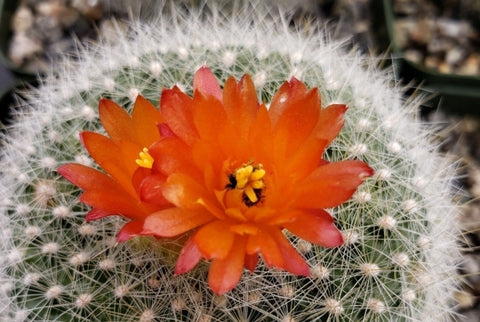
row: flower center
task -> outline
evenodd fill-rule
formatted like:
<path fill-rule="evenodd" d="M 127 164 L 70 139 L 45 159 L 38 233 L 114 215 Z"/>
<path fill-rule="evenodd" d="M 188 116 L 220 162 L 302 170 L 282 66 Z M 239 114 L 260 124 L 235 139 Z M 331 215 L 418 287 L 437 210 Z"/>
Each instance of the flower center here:
<path fill-rule="evenodd" d="M 255 166 L 248 164 L 241 167 L 237 168 L 234 172 L 229 175 L 229 182 L 226 186 L 227 189 L 236 189 L 243 190 L 243 197 L 244 203 L 248 206 L 252 206 L 256 204 L 260 201 L 262 190 L 265 186 L 263 179 L 266 173 L 261 164 Z"/>
<path fill-rule="evenodd" d="M 136 164 L 142 167 L 151 169 L 154 161 L 153 157 L 148 153 L 148 150 L 145 146 L 142 151 L 139 154 L 139 159 L 137 159 L 135 160 Z"/>

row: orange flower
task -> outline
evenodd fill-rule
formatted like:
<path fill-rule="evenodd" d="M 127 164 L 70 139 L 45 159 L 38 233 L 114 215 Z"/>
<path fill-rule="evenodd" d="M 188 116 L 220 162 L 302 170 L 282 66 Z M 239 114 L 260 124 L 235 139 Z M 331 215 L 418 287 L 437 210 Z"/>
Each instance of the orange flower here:
<path fill-rule="evenodd" d="M 105 170 L 107 174 L 80 164 L 69 164 L 59 167 L 58 172 L 70 181 L 85 191 L 79 199 L 94 208 L 86 215 L 86 221 L 99 219 L 111 215 L 121 215 L 131 220 L 122 228 L 117 237 L 119 241 L 124 241 L 140 233 L 143 229 L 144 220 L 147 216 L 168 206 L 168 202 L 164 199 L 158 199 L 153 203 L 142 201 L 139 192 L 140 184 L 146 176 L 150 175 L 153 160 L 148 152 L 150 145 L 161 138 L 157 126 L 162 121 L 162 117 L 156 108 L 143 97 L 138 96 L 131 116 L 114 102 L 103 98 L 99 104 L 99 113 L 101 122 L 109 137 L 91 132 L 84 132 L 80 134 L 82 142 L 95 161 Z"/>
<path fill-rule="evenodd" d="M 139 188 L 143 202 L 164 204 L 165 198 L 172 206 L 149 214 L 145 219 L 141 234 L 163 237 L 172 237 L 186 233 L 191 234 L 179 255 L 175 273 L 182 274 L 192 269 L 203 258 L 211 261 L 208 280 L 213 291 L 221 295 L 235 287 L 245 267 L 253 271 L 257 264 L 259 253 L 268 266 L 286 270 L 294 274 L 309 276 L 309 267 L 283 233 L 285 229 L 305 240 L 326 247 L 335 247 L 344 243 L 331 215 L 322 208 L 335 207 L 349 199 L 365 178 L 373 174 L 372 168 L 360 161 L 352 160 L 330 163 L 322 159 L 325 149 L 341 130 L 346 106 L 341 104 L 333 104 L 323 109 L 317 88 L 309 89 L 301 82 L 294 78 L 283 84 L 273 98 L 269 109 L 263 104 L 259 104 L 252 80 L 247 74 L 237 83 L 233 77 L 228 79 L 222 91 L 211 71 L 203 66 L 195 74 L 193 99 L 176 88 L 163 90 L 161 98 L 161 110 L 164 121 L 160 126 L 162 137 L 147 150 L 154 160 L 150 175 L 144 176 Z"/>

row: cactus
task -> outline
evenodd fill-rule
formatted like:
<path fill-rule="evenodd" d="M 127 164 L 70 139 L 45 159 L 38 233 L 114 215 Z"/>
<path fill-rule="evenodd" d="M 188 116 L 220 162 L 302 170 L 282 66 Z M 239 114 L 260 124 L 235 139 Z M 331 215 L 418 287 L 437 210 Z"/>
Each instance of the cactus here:
<path fill-rule="evenodd" d="M 344 44 L 329 39 L 319 28 L 307 27 L 292 31 L 281 14 L 246 6 L 235 7 L 231 15 L 207 5 L 201 12 L 165 6 L 162 14 L 149 22 L 131 21 L 126 32 L 119 27 L 116 39 L 100 39 L 98 44 L 79 49 L 74 59 L 66 58 L 44 77 L 39 88 L 22 94 L 14 113 L 16 120 L 2 137 L 0 199 L 0 316 L 2 320 L 23 321 L 403 321 L 447 321 L 453 315 L 452 300 L 456 284 L 456 267 L 459 257 L 456 220 L 458 208 L 452 201 L 455 165 L 436 151 L 434 128 L 422 124 L 415 116 L 422 97 L 402 98 L 402 90 L 385 71 L 377 71 L 375 61 L 344 50 Z M 110 98 L 130 110 L 139 93 L 155 104 L 159 101 L 160 89 L 176 85 L 190 94 L 193 74 L 203 63 L 210 67 L 222 84 L 231 74 L 238 79 L 245 73 L 252 75 L 260 100 L 268 103 L 280 85 L 293 75 L 311 87 L 319 87 L 323 106 L 335 102 L 348 104 L 344 128 L 323 157 L 331 161 L 359 158 L 375 169 L 375 175 L 362 184 L 351 200 L 330 211 L 343 235 L 344 245 L 333 249 L 322 248 L 291 236 L 292 243 L 306 259 L 311 271 L 311 277 L 300 277 L 261 265 L 253 273 L 245 271 L 239 283 L 232 291 L 220 296 L 210 290 L 206 281 L 208 265 L 204 262 L 187 274 L 173 276 L 176 259 L 184 240 L 137 237 L 125 243 L 117 243 L 115 237 L 125 220 L 111 217 L 90 223 L 83 220 L 89 208 L 78 201 L 80 190 L 62 178 L 55 170 L 58 166 L 73 161 L 95 167 L 78 139 L 78 132 L 86 130 L 101 132 L 96 106 L 101 97 Z"/>

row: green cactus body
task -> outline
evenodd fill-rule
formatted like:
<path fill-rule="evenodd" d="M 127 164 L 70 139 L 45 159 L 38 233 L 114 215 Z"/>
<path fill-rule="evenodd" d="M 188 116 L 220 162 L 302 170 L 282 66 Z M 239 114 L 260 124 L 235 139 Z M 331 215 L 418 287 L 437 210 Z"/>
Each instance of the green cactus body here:
<path fill-rule="evenodd" d="M 97 45 L 79 50 L 78 57 L 58 63 L 39 88 L 26 93 L 16 112 L 16 121 L 2 139 L 0 238 L 0 315 L 2 320 L 19 321 L 340 321 L 445 321 L 450 318 L 458 255 L 456 219 L 458 209 L 451 201 L 454 166 L 435 151 L 431 130 L 414 117 L 421 98 L 402 101 L 402 92 L 385 73 L 376 71 L 375 63 L 352 52 L 344 53 L 341 44 L 327 40 L 323 34 L 312 28 L 293 32 L 279 16 L 246 8 L 226 17 L 213 9 L 208 19 L 193 11 L 189 13 L 164 7 L 169 12 L 148 23 L 132 22 L 126 34 L 119 27 L 117 39 L 104 39 Z M 359 159 L 368 163 L 377 173 L 365 181 L 350 201 L 331 211 L 344 235 L 345 244 L 340 248 L 326 249 L 292 237 L 292 241 L 311 266 L 312 277 L 299 277 L 260 265 L 254 273 L 245 271 L 240 282 L 234 290 L 222 296 L 214 295 L 206 283 L 207 265 L 203 263 L 187 274 L 173 277 L 175 262 L 183 240 L 158 240 L 144 236 L 118 245 L 114 238 L 124 221 L 116 217 L 88 223 L 83 220 L 88 208 L 77 201 L 81 191 L 56 174 L 56 166 L 74 161 L 93 166 L 78 138 L 78 131 L 89 130 L 101 132 L 96 106 L 101 97 L 107 97 L 130 109 L 138 92 L 157 105 L 161 89 L 177 85 L 190 93 L 193 74 L 203 64 L 209 66 L 222 84 L 228 76 L 252 75 L 261 101 L 268 102 L 280 84 L 294 75 L 310 87 L 319 87 L 324 105 L 336 102 L 348 104 L 345 127 L 326 153 L 329 160 Z"/>

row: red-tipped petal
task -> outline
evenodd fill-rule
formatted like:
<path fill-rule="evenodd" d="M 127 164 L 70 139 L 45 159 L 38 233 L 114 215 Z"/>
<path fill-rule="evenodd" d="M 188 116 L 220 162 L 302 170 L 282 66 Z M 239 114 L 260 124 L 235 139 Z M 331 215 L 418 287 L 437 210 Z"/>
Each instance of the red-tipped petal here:
<path fill-rule="evenodd" d="M 214 221 L 208 224 L 207 224 L 199 229 L 194 238 L 196 244 L 203 256 L 207 259 L 218 258 L 223 259 L 228 255 L 232 247 L 235 237 L 235 233 L 231 232 L 228 225 L 223 221 Z"/>
<path fill-rule="evenodd" d="M 143 221 L 133 221 L 126 223 L 122 228 L 117 235 L 117 241 L 119 242 L 123 242 L 128 240 L 136 236 L 140 235 L 143 229 Z"/>
<path fill-rule="evenodd" d="M 215 293 L 221 295 L 233 289 L 238 283 L 241 277 L 243 271 L 245 254 L 245 238 L 237 237 L 231 250 L 227 256 L 223 259 L 215 259 L 213 260 L 209 270 L 208 281 L 211 288 Z"/>
<path fill-rule="evenodd" d="M 149 215 L 145 220 L 143 230 L 143 234 L 148 235 L 154 235 L 160 237 L 174 237 L 191 230 L 212 220 L 213 216 L 205 211 L 193 211 L 183 210 L 179 208 L 168 208 Z"/>
<path fill-rule="evenodd" d="M 326 140 L 327 145 L 339 134 L 344 124 L 344 119 L 343 117 L 347 109 L 346 104 L 332 104 L 321 110 L 320 116 L 319 116 L 317 124 L 314 131 L 316 138 Z"/>
<path fill-rule="evenodd" d="M 198 135 L 193 121 L 192 104 L 192 98 L 189 97 L 176 87 L 172 89 L 167 89 L 163 90 L 160 102 L 160 109 L 165 121 L 173 132 L 186 143 L 192 143 Z"/>
<path fill-rule="evenodd" d="M 343 239 L 340 232 L 333 223 L 333 218 L 326 211 L 319 209 L 315 213 L 305 212 L 298 214 L 293 221 L 284 225 L 284 227 L 292 233 L 310 242 L 326 247 L 336 247 L 343 244 Z"/>
<path fill-rule="evenodd" d="M 287 239 L 280 230 L 272 230 L 271 235 L 277 244 L 279 250 L 283 257 L 284 261 L 283 268 L 293 274 L 304 276 L 310 276 L 310 271 L 309 267 L 305 261 Z"/>
<path fill-rule="evenodd" d="M 283 113 L 291 104 L 291 99 L 298 99 L 304 97 L 307 91 L 305 84 L 293 77 L 289 82 L 286 82 L 281 86 L 272 99 L 270 106 L 269 111 L 270 118 L 273 126 L 275 126 Z"/>
<path fill-rule="evenodd" d="M 146 213 L 143 209 L 138 207 L 135 201 L 130 199 L 127 195 L 122 195 L 120 192 L 116 193 L 115 191 L 100 189 L 93 190 L 88 190 L 83 193 L 80 198 L 80 201 L 93 207 L 102 210 L 106 212 L 113 213 L 127 217 L 133 219 L 140 219 L 145 217 Z"/>
<path fill-rule="evenodd" d="M 248 236 L 247 246 L 246 250 L 247 254 L 252 255 L 260 252 L 267 266 L 280 268 L 284 267 L 284 259 L 280 251 L 276 242 L 272 237 L 270 233 L 264 230 L 265 231 L 260 232 L 257 234 Z"/>
<path fill-rule="evenodd" d="M 193 84 L 194 92 L 198 91 L 204 95 L 210 95 L 216 98 L 217 100 L 222 101 L 222 92 L 220 87 L 214 75 L 208 67 L 203 66 L 199 69 L 198 69 L 194 76 Z"/>
<path fill-rule="evenodd" d="M 254 253 L 256 254 L 246 254 L 245 257 L 245 267 L 253 273 L 258 263 L 258 254 Z"/>
<path fill-rule="evenodd" d="M 366 177 L 373 175 L 373 171 L 366 163 L 356 160 L 349 160 L 326 164 L 319 167 L 314 171 L 303 181 L 298 184 L 295 191 L 296 195 L 294 198 L 294 206 L 299 208 L 314 209 L 335 207 L 349 199 Z"/>
<path fill-rule="evenodd" d="M 114 213 L 108 212 L 98 209 L 94 208 L 88 212 L 85 218 L 86 222 L 90 221 L 97 220 L 108 216 L 115 215 Z"/>
<path fill-rule="evenodd" d="M 194 237 L 190 237 L 183 247 L 180 253 L 176 263 L 175 271 L 175 275 L 179 275 L 187 272 L 194 268 L 203 257 L 194 241 Z"/>

